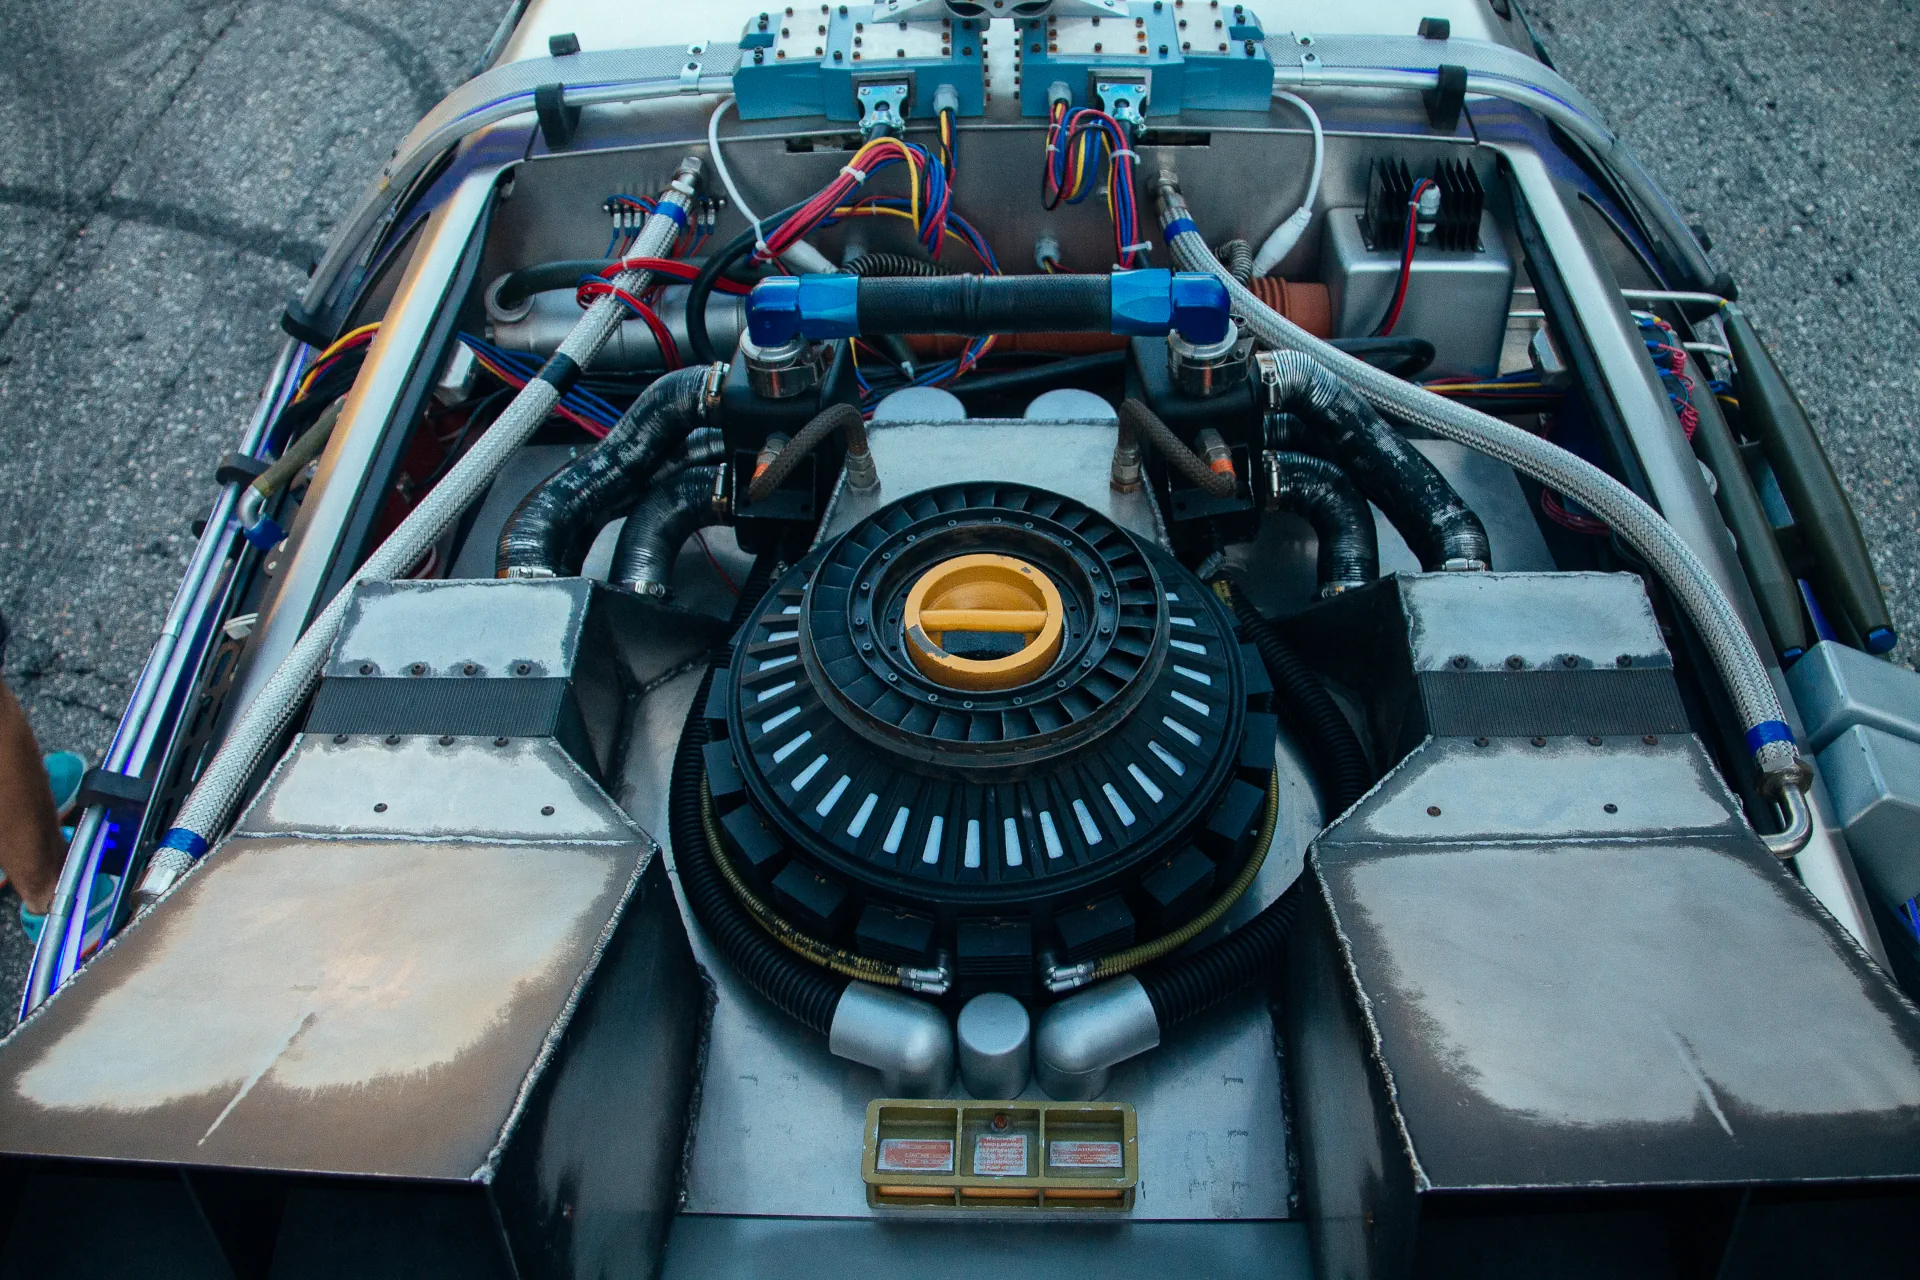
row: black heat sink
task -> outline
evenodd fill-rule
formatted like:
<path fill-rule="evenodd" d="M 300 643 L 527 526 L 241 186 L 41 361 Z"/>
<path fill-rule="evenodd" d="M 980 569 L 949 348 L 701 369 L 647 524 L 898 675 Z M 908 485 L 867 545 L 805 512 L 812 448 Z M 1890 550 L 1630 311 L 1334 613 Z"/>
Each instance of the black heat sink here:
<path fill-rule="evenodd" d="M 1484 190 L 1471 166 L 1459 160 L 1443 160 L 1435 164 L 1432 177 L 1441 191 L 1441 203 L 1430 245 L 1444 250 L 1473 251 L 1479 248 L 1479 224 L 1485 201 Z M 1370 249 L 1397 251 L 1405 234 L 1408 206 L 1415 180 L 1409 167 L 1403 159 L 1374 160 L 1370 171 L 1368 195 L 1364 218 L 1364 231 Z"/>

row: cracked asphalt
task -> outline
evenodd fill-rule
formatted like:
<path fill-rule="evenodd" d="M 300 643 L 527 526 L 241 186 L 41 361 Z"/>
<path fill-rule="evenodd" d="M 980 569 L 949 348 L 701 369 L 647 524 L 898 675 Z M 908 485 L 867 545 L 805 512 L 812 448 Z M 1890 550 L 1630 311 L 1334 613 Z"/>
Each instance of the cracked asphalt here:
<path fill-rule="evenodd" d="M 281 341 L 276 317 L 332 228 L 409 125 L 462 78 L 505 7 L 496 0 L 313 0 L 299 5 L 268 0 L 0 0 L 0 126 L 10 144 L 0 151 L 0 605 L 14 630 L 5 671 L 45 745 L 101 756 L 191 550 L 190 524 L 210 506 L 213 462 L 237 437 Z M 1740 0 L 1533 0 L 1527 9 L 1558 66 L 1600 104 L 1690 219 L 1701 221 L 1816 420 L 1861 516 L 1911 664 L 1920 630 L 1920 439 L 1908 421 L 1920 383 L 1920 131 L 1913 49 L 1920 36 L 1911 0 L 1802 8 Z M 0 982 L 9 1016 L 26 957 L 9 897 L 0 915 Z"/>

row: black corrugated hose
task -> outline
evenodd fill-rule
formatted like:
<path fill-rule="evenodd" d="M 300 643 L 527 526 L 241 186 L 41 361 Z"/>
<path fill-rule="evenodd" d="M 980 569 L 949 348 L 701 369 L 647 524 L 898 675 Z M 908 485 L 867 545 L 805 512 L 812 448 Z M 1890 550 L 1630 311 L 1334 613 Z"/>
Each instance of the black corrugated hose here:
<path fill-rule="evenodd" d="M 777 489 L 805 457 L 823 441 L 836 432 L 846 434 L 849 455 L 867 451 L 864 420 L 857 406 L 840 403 L 830 405 L 811 418 L 794 437 L 776 453 L 765 469 L 757 472 L 749 482 L 749 501 L 762 502 Z"/>
<path fill-rule="evenodd" d="M 904 254 L 875 252 L 867 253 L 845 265 L 842 269 L 849 274 L 866 277 L 912 277 L 928 278 L 951 275 L 950 269 L 937 262 Z"/>
<path fill-rule="evenodd" d="M 1312 455 L 1279 451 L 1270 455 L 1278 465 L 1274 504 L 1305 518 L 1314 528 L 1318 544 L 1318 583 L 1323 592 L 1331 588 L 1346 589 L 1366 584 L 1379 576 L 1377 538 L 1371 508 L 1340 467 Z"/>
<path fill-rule="evenodd" d="M 675 560 L 683 543 L 695 531 L 720 522 L 712 499 L 719 471 L 717 465 L 689 467 L 657 482 L 627 518 L 622 528 L 613 555 L 608 580 L 614 585 L 651 594 L 670 583 Z"/>
<path fill-rule="evenodd" d="M 497 577 L 576 575 L 592 539 L 614 513 L 646 488 L 662 460 L 672 455 L 705 416 L 709 367 L 693 366 L 663 374 L 640 395 L 603 440 L 556 472 L 521 503 L 501 533 L 497 554 Z"/>
<path fill-rule="evenodd" d="M 1161 454 L 1172 467 L 1203 492 L 1215 497 L 1230 498 L 1236 493 L 1237 479 L 1230 470 L 1216 472 L 1175 434 L 1160 417 L 1141 401 L 1129 398 L 1121 404 L 1118 414 L 1121 449 L 1142 444 L 1150 446 Z"/>
<path fill-rule="evenodd" d="M 1270 674 L 1283 711 L 1307 746 L 1330 813 L 1342 813 L 1364 794 L 1372 779 L 1356 733 L 1315 674 L 1258 613 L 1236 585 L 1230 585 L 1231 602 L 1246 634 L 1255 643 Z M 1223 938 L 1193 954 L 1181 956 L 1137 975 L 1152 1006 L 1162 1035 L 1238 991 L 1270 970 L 1281 954 L 1297 916 L 1301 891 L 1298 881 L 1259 914 Z"/>
<path fill-rule="evenodd" d="M 701 820 L 700 790 L 705 771 L 704 749 L 709 737 L 704 710 L 716 673 L 730 663 L 730 644 L 717 652 L 697 691 L 676 751 L 669 787 L 669 827 L 676 870 L 693 913 L 707 935 L 750 986 L 784 1012 L 821 1034 L 828 1034 L 836 1005 L 849 980 L 806 962 L 774 940 L 750 915 L 724 882 L 709 853 Z M 732 622 L 736 629 L 771 584 L 772 557 L 761 556 L 742 589 Z"/>
<path fill-rule="evenodd" d="M 1491 567 L 1490 545 L 1482 523 L 1442 474 L 1402 435 L 1341 378 L 1315 363 L 1311 376 L 1275 385 L 1271 411 L 1294 413 L 1312 429 L 1312 438 L 1386 515 L 1427 569 Z"/>

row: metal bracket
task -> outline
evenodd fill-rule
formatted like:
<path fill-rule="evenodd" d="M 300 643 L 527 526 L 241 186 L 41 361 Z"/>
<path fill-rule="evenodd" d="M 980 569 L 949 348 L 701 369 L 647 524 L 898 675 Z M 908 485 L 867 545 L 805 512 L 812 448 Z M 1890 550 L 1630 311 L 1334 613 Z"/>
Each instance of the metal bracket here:
<path fill-rule="evenodd" d="M 537 87 L 535 91 L 535 108 L 540 131 L 549 151 L 561 151 L 570 145 L 576 133 L 581 113 L 581 107 L 566 105 L 564 84 L 557 82 Z"/>
<path fill-rule="evenodd" d="M 1150 73 L 1142 76 L 1106 78 L 1095 80 L 1094 95 L 1102 110 L 1123 125 L 1136 132 L 1144 129 L 1144 116 L 1151 88 Z"/>
<path fill-rule="evenodd" d="M 96 767 L 88 770 L 83 776 L 76 802 L 81 809 L 100 807 L 135 813 L 143 812 L 149 803 L 154 789 L 150 781 Z"/>
<path fill-rule="evenodd" d="M 859 129 L 864 140 L 880 135 L 897 136 L 903 127 L 909 108 L 910 81 L 886 80 L 855 84 L 855 97 L 859 115 Z"/>
<path fill-rule="evenodd" d="M 237 451 L 230 451 L 223 455 L 215 470 L 215 482 L 222 486 L 233 484 L 248 484 L 270 468 L 271 463 Z"/>
<path fill-rule="evenodd" d="M 1467 84 L 1467 69 L 1457 64 L 1441 64 L 1437 70 L 1436 88 L 1423 91 L 1422 95 L 1430 122 L 1435 129 L 1449 133 L 1457 129 L 1462 111 Z"/>
<path fill-rule="evenodd" d="M 705 50 L 704 44 L 696 43 L 687 47 L 688 60 L 682 66 L 679 77 L 680 90 L 684 94 L 699 94 L 702 71 L 702 56 Z"/>

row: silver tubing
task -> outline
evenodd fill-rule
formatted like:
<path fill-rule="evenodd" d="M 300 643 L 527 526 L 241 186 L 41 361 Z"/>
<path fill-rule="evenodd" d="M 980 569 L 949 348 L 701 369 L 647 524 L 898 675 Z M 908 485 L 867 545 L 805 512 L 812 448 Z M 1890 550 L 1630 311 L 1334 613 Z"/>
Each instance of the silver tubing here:
<path fill-rule="evenodd" d="M 1811 840 L 1813 831 L 1813 818 L 1808 798 L 1799 786 L 1789 784 L 1779 789 L 1776 804 L 1783 816 L 1783 830 L 1774 834 L 1761 835 L 1761 839 L 1767 848 L 1775 857 L 1785 861 L 1791 860 L 1803 850 Z"/>
<path fill-rule="evenodd" d="M 311 691 L 359 582 L 387 580 L 407 572 L 483 492 L 514 453 L 548 416 L 561 395 L 554 385 L 538 377 L 526 385 L 476 443 L 357 570 L 304 633 L 230 730 L 176 819 L 174 828 L 210 845 L 229 819 L 249 778 Z M 624 305 L 611 293 L 591 305 L 556 353 L 585 371 L 626 313 Z M 657 216 L 648 220 L 634 249 L 636 256 L 661 256 L 681 226 L 673 217 Z M 688 156 L 662 202 L 685 213 L 692 205 L 700 158 Z M 632 269 L 615 277 L 615 288 L 630 295 L 645 291 L 651 273 Z M 143 882 L 141 894 L 150 900 L 172 884 L 163 872 Z"/>
<path fill-rule="evenodd" d="M 1734 304 L 1716 294 L 1690 291 L 1656 290 L 1629 288 L 1620 288 L 1621 296 L 1631 301 L 1691 303 L 1727 308 Z"/>

